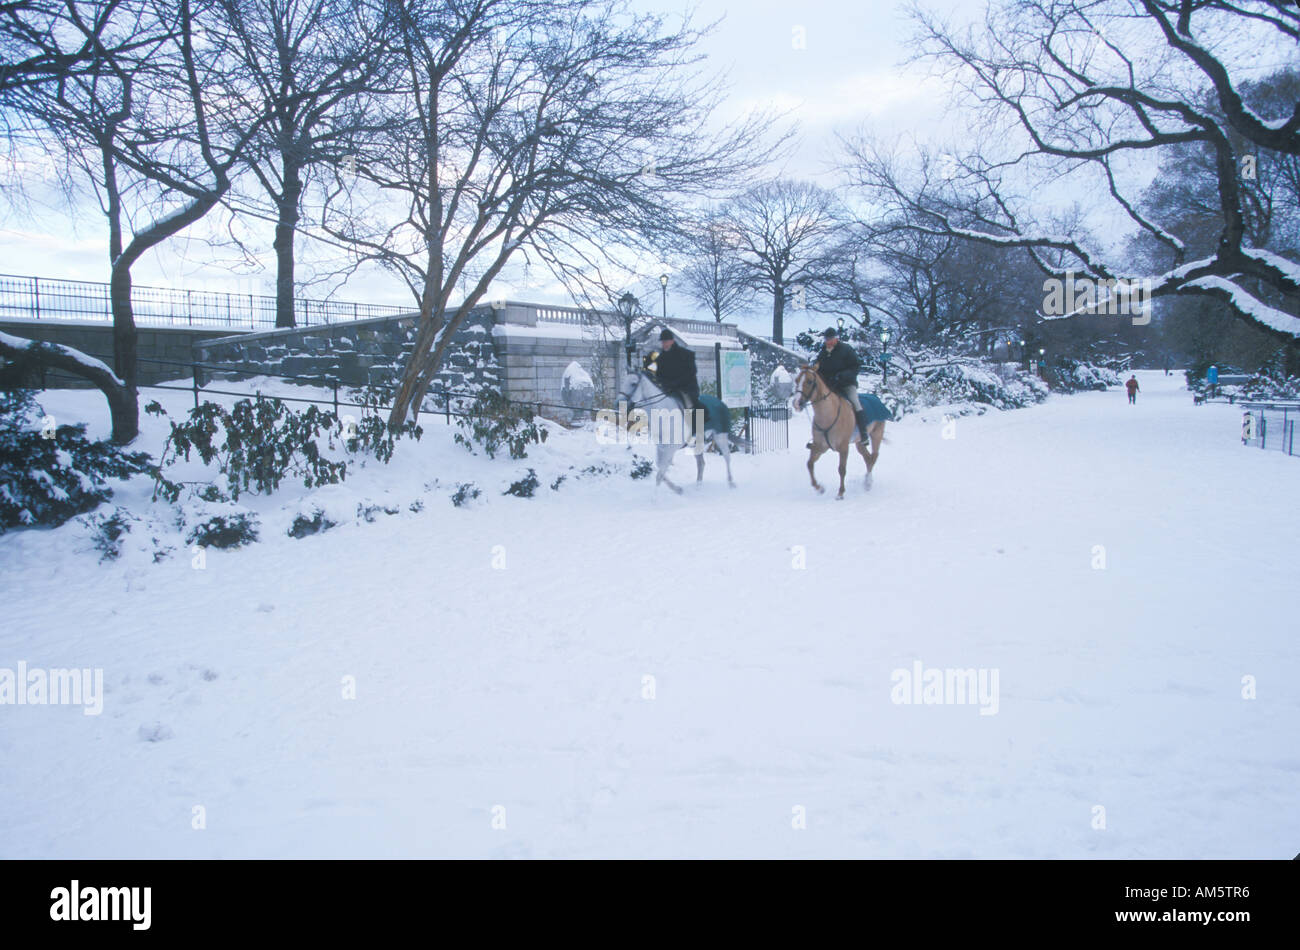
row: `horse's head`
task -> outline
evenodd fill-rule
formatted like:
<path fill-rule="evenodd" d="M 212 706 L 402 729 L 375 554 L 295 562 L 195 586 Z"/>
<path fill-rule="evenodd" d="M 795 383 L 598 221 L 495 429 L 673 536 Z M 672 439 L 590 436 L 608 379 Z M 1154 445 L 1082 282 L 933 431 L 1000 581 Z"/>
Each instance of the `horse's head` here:
<path fill-rule="evenodd" d="M 641 371 L 629 367 L 619 389 L 621 400 L 627 403 L 630 407 L 635 404 L 641 381 Z"/>
<path fill-rule="evenodd" d="M 815 401 L 818 396 L 821 385 L 817 363 L 801 365 L 795 381 L 795 390 L 794 407 L 796 411 L 801 411 L 804 405 Z"/>

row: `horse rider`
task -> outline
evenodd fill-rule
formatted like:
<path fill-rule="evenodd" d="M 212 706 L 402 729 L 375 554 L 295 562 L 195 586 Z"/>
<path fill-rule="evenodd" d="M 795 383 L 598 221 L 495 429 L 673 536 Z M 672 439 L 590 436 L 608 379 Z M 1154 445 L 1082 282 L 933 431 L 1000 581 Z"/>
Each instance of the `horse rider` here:
<path fill-rule="evenodd" d="M 861 359 L 849 344 L 840 341 L 837 328 L 832 327 L 825 330 L 823 334 L 824 341 L 814 359 L 819 374 L 832 391 L 838 392 L 847 399 L 854 413 L 863 444 L 869 443 L 868 431 L 870 424 L 860 402 L 857 385 L 857 378 L 861 368 Z"/>
<path fill-rule="evenodd" d="M 657 357 L 651 357 L 656 379 L 661 389 L 670 395 L 677 396 L 684 403 L 686 431 L 691 432 L 695 409 L 700 408 L 700 394 L 695 355 L 693 351 L 678 344 L 672 330 L 665 328 L 660 332 L 660 351 Z"/>

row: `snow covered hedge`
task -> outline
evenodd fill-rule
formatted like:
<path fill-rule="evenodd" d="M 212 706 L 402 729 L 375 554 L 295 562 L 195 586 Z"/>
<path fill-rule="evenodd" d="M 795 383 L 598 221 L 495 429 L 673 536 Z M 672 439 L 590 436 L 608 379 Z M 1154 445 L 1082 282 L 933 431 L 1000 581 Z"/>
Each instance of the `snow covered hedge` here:
<path fill-rule="evenodd" d="M 84 424 L 57 426 L 26 390 L 0 391 L 0 534 L 17 527 L 56 526 L 81 513 L 92 510 L 113 496 L 108 479 L 125 479 L 134 474 L 155 472 L 151 457 L 145 452 L 126 453 L 112 443 L 86 439 Z"/>
<path fill-rule="evenodd" d="M 1110 387 L 1122 385 L 1123 379 L 1121 374 L 1113 369 L 1070 359 L 1066 359 L 1050 367 L 1048 372 L 1053 376 L 1054 389 L 1065 392 L 1090 391 L 1103 391 Z"/>
<path fill-rule="evenodd" d="M 913 372 L 902 378 L 892 378 L 880 396 L 898 419 L 908 413 L 938 406 L 957 406 L 963 404 L 1009 409 L 1025 407 L 1043 401 L 1049 392 L 1047 384 L 1041 379 L 1010 364 L 994 364 L 970 358 L 953 358 L 936 365 L 916 364 Z"/>

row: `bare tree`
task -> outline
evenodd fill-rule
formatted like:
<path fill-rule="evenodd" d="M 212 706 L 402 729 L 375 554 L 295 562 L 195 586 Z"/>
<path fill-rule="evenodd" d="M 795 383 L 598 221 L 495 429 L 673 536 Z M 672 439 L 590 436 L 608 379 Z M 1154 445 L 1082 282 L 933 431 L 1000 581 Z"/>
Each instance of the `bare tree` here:
<path fill-rule="evenodd" d="M 777 180 L 761 184 L 747 191 L 731 205 L 728 214 L 752 288 L 771 294 L 773 319 L 772 339 L 780 345 L 784 338 L 784 316 L 788 302 L 802 307 L 815 286 L 826 278 L 829 268 L 828 253 L 834 242 L 840 220 L 838 205 L 831 192 L 811 183 Z"/>
<path fill-rule="evenodd" d="M 713 214 L 704 218 L 693 228 L 683 249 L 685 257 L 680 273 L 686 297 L 709 311 L 715 321 L 720 323 L 728 316 L 744 307 L 752 293 L 749 271 L 739 252 L 740 238 L 733 232 L 724 214 Z"/>
<path fill-rule="evenodd" d="M 131 298 L 131 268 L 145 253 L 204 217 L 231 187 L 234 166 L 262 120 L 243 112 L 227 79 L 226 44 L 221 22 L 208 4 L 157 0 L 115 3 L 46 0 L 25 5 L 28 14 L 43 21 L 58 10 L 66 29 L 32 33 L 29 57 L 56 61 L 90 42 L 96 53 L 60 81 L 13 87 L 3 92 L 3 104 L 32 130 L 64 151 L 70 163 L 94 191 L 109 227 L 110 301 L 114 327 L 114 370 L 126 389 L 126 397 L 111 400 L 114 442 L 128 443 L 138 434 L 137 337 Z"/>
<path fill-rule="evenodd" d="M 105 56 L 122 57 L 138 49 L 147 49 L 152 41 L 151 37 L 119 32 L 114 29 L 123 0 L 107 0 L 94 4 L 0 2 L 0 92 L 65 81 L 71 76 L 94 71 Z"/>
<path fill-rule="evenodd" d="M 1060 279 L 1070 271 L 1111 285 L 1149 280 L 1151 297 L 1192 296 L 1220 300 L 1242 319 L 1286 340 L 1300 334 L 1293 296 L 1300 291 L 1300 267 L 1282 255 L 1251 245 L 1248 236 L 1248 202 L 1241 181 L 1270 156 L 1300 155 L 1300 102 L 1275 103 L 1271 114 L 1259 114 L 1243 100 L 1238 64 L 1212 51 L 1216 37 L 1249 38 L 1255 49 L 1292 46 L 1300 37 L 1300 9 L 1278 0 L 1241 4 L 1228 0 L 1011 0 L 991 11 L 982 29 L 960 35 L 926 13 L 917 13 L 920 46 L 975 103 L 983 118 L 981 152 L 955 158 L 947 175 L 936 176 L 923 169 L 909 180 L 861 139 L 849 143 L 852 176 L 885 210 L 907 217 L 909 227 L 927 234 L 1028 251 L 1046 274 Z M 1219 228 L 1213 250 L 1190 260 L 1187 239 L 1143 210 L 1123 171 L 1127 162 L 1192 143 L 1211 157 Z M 1134 227 L 1167 250 L 1171 262 L 1161 273 L 1135 273 L 1129 260 L 1094 245 L 1082 231 L 1061 231 L 1034 217 L 1032 204 L 1016 196 L 1050 180 L 1105 194 Z M 1217 108 L 1205 108 L 1199 91 L 1209 85 Z M 953 181 L 963 185 L 960 198 L 954 195 Z"/>
<path fill-rule="evenodd" d="M 358 160 L 358 177 L 372 188 L 338 185 L 322 222 L 330 234 L 401 275 L 420 304 L 415 345 L 396 396 L 389 424 L 398 425 L 419 408 L 457 329 L 505 267 L 524 248 L 566 283 L 600 282 L 601 263 L 665 244 L 679 232 L 690 204 L 716 198 L 723 186 L 749 171 L 769 153 L 761 144 L 765 125 L 758 119 L 707 133 L 720 90 L 692 69 L 699 32 L 688 24 L 669 32 L 659 17 L 632 15 L 621 3 L 602 0 L 468 0 L 455 4 L 413 2 L 399 8 L 401 84 L 394 89 L 393 108 L 406 121 Z M 467 273 L 468 292 L 454 308 L 451 296 Z"/>
<path fill-rule="evenodd" d="M 249 79 L 250 111 L 268 116 L 260 134 L 251 145 L 248 165 L 271 205 L 270 216 L 275 221 L 276 289 L 276 326 L 294 327 L 295 243 L 308 179 L 320 165 L 341 168 L 347 175 L 364 138 L 376 136 L 379 117 L 375 102 L 384 72 L 391 64 L 389 41 L 389 3 L 344 0 L 220 0 L 233 37 L 235 67 Z"/>

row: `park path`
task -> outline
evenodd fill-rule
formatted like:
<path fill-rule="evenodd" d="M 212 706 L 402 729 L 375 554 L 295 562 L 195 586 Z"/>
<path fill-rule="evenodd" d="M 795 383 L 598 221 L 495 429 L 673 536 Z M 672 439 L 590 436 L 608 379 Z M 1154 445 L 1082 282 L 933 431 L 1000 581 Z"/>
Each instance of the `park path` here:
<path fill-rule="evenodd" d="M 1237 443 L 1237 410 L 1194 406 L 1176 378 L 1144 372 L 1137 407 L 1119 391 L 1054 398 L 1034 409 L 891 426 L 873 491 L 863 492 L 856 458 L 844 502 L 811 492 L 799 451 L 736 460 L 737 489 L 729 492 L 713 459 L 703 487 L 680 498 L 627 479 L 593 481 L 530 500 L 495 499 L 468 512 L 444 504 L 423 513 L 213 556 L 201 573 L 180 557 L 146 569 L 33 559 L 34 540 L 0 550 L 6 605 L 0 664 L 103 666 L 111 691 L 99 718 L 71 709 L 0 707 L 0 857 L 197 856 L 506 856 L 1290 857 L 1299 849 L 1300 701 L 1294 584 L 1297 461 Z M 996 705 L 895 703 L 895 671 L 921 669 L 997 671 Z M 1243 677 L 1254 677 L 1256 699 L 1243 698 Z M 356 699 L 341 698 L 346 676 L 356 683 Z"/>

